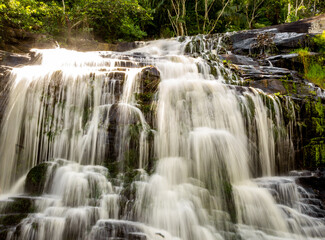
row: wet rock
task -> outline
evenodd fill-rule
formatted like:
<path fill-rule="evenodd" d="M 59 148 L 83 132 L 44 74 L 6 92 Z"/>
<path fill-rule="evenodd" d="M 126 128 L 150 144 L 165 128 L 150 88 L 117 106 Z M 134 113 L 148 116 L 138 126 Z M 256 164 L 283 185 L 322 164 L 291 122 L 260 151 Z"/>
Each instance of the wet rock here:
<path fill-rule="evenodd" d="M 261 89 L 265 92 L 277 94 L 283 102 L 282 107 L 286 124 L 293 126 L 293 133 L 291 137 L 295 148 L 295 164 L 298 169 L 309 169 L 314 170 L 315 168 L 325 166 L 325 144 L 324 135 L 325 129 L 324 112 L 324 101 L 322 95 L 322 91 L 317 88 L 304 79 L 305 63 L 317 62 L 318 58 L 322 56 L 317 53 L 312 53 L 302 59 L 298 54 L 287 54 L 294 49 L 300 48 L 308 46 L 313 49 L 312 43 L 311 39 L 314 35 L 308 35 L 311 24 L 316 20 L 325 19 L 325 13 L 323 15 L 317 18 L 300 21 L 293 23 L 265 28 L 239 32 L 229 35 L 230 44 L 228 44 L 227 54 L 218 56 L 222 59 L 230 62 L 224 65 L 230 68 L 241 77 L 244 79 L 243 85 Z M 295 114 L 290 113 L 286 104 L 288 95 L 294 102 Z M 286 97 L 281 97 L 281 95 L 286 95 Z"/>
<path fill-rule="evenodd" d="M 25 188 L 25 192 L 29 194 L 36 195 L 41 195 L 43 192 L 45 185 L 46 180 L 47 170 L 49 166 L 49 163 L 42 163 L 32 168 L 27 175 L 26 179 Z"/>
<path fill-rule="evenodd" d="M 317 195 L 317 197 L 321 200 L 324 205 L 325 203 L 325 176 L 320 177 L 316 177 L 312 176 L 314 177 L 300 177 L 297 179 L 297 183 Z"/>
<path fill-rule="evenodd" d="M 263 53 L 267 51 L 282 51 L 287 52 L 291 49 L 304 47 L 309 43 L 310 37 L 307 33 L 287 32 L 279 32 L 277 28 L 272 28 L 270 29 L 262 29 L 250 30 L 243 32 L 239 32 L 234 34 L 230 36 L 232 43 L 232 49 L 234 53 L 239 53 L 243 54 L 252 53 Z"/>
<path fill-rule="evenodd" d="M 160 73 L 158 69 L 156 67 L 152 66 L 148 66 L 143 69 L 141 73 L 141 88 L 143 92 L 149 92 L 147 91 L 154 92 L 157 90 L 160 80 Z"/>
<path fill-rule="evenodd" d="M 231 34 L 229 38 L 231 42 L 233 49 L 233 53 L 247 53 L 255 47 L 255 48 L 260 44 L 257 44 L 257 40 L 259 35 L 272 34 L 272 39 L 274 43 L 278 50 L 283 51 L 287 51 L 287 49 L 305 47 L 309 40 L 308 34 L 312 33 L 314 34 L 318 34 L 322 33 L 325 29 L 325 14 L 323 14 L 318 16 L 304 19 L 299 21 L 258 29 L 237 32 L 233 34 Z"/>
<path fill-rule="evenodd" d="M 296 164 L 296 168 L 301 169 L 315 170 L 317 168 L 321 167 L 325 167 L 325 140 L 324 136 L 325 126 L 325 121 L 324 117 L 325 109 L 325 101 L 321 98 L 314 96 L 308 95 L 304 97 L 291 98 L 294 102 L 295 110 L 298 114 L 296 116 L 296 127 L 293 133 L 294 133 L 293 140 L 296 147 L 295 160 Z"/>
<path fill-rule="evenodd" d="M 233 54 L 222 54 L 220 56 L 222 60 L 230 61 L 230 63 L 238 65 L 247 65 L 258 66 L 258 63 L 251 58 L 246 56 Z"/>
<path fill-rule="evenodd" d="M 0 65 L 9 66 L 13 67 L 19 65 L 24 64 L 28 64 L 30 60 L 30 56 L 27 54 L 20 54 L 12 53 L 0 50 Z"/>
<path fill-rule="evenodd" d="M 116 100 L 117 101 L 119 100 L 123 92 L 123 86 L 125 79 L 125 72 L 109 72 L 107 75 L 107 80 L 103 85 L 102 90 L 104 94 L 107 90 L 109 95 L 111 93 L 109 92 L 113 92 L 114 93 L 114 97 Z"/>
<path fill-rule="evenodd" d="M 273 64 L 273 65 L 277 67 L 290 69 L 293 70 L 300 72 L 304 70 L 304 66 L 300 59 L 299 58 L 298 54 L 294 53 L 295 54 L 282 54 L 269 57 L 264 60 L 269 61 Z"/>
<path fill-rule="evenodd" d="M 277 79 L 262 79 L 264 80 L 256 81 L 251 81 L 249 84 L 250 87 L 258 88 L 268 93 L 275 93 L 286 94 L 287 92 L 281 81 Z"/>
<path fill-rule="evenodd" d="M 15 226 L 20 223 L 21 220 L 27 217 L 28 214 L 22 214 L 16 213 L 14 214 L 8 214 L 0 215 L 0 226 L 2 225 L 7 227 L 14 226 Z"/>
<path fill-rule="evenodd" d="M 279 79 L 284 78 L 286 79 L 291 78 L 291 73 L 288 69 L 269 66 L 263 66 L 243 65 L 233 65 L 234 67 L 240 75 L 242 77 L 245 79 L 253 80 L 274 79 Z"/>
<path fill-rule="evenodd" d="M 126 168 L 129 169 L 138 168 L 140 138 L 140 132 L 144 129 L 141 123 L 139 114 L 135 107 L 129 105 L 123 104 L 113 104 L 109 111 L 109 117 L 108 136 L 106 142 L 105 153 L 107 161 L 106 166 L 116 175 L 118 171 Z M 120 149 L 122 145 L 128 150 L 121 152 Z M 112 170 L 109 168 L 113 168 Z"/>
<path fill-rule="evenodd" d="M 132 240 L 145 240 L 147 239 L 146 234 L 142 233 L 141 229 L 134 224 L 135 223 L 124 221 L 119 221 L 101 220 L 97 222 L 96 226 L 94 226 L 91 233 L 90 234 L 90 239 L 97 240 L 115 239 Z"/>
<path fill-rule="evenodd" d="M 322 33 L 323 30 L 325 30 L 325 26 L 324 22 L 325 18 L 325 14 L 320 14 L 320 15 L 308 18 L 302 19 L 298 21 L 290 23 L 286 23 L 280 25 L 272 26 L 277 28 L 279 32 L 287 32 L 306 33 L 313 33 L 318 34 Z"/>
<path fill-rule="evenodd" d="M 13 197 L 6 201 L 0 201 L 0 213 L 5 214 L 22 214 L 33 213 L 35 210 L 35 199 L 31 197 L 25 196 L 22 196 L 18 197 Z"/>
<path fill-rule="evenodd" d="M 155 107 L 156 107 L 154 103 L 156 98 L 156 92 L 157 92 L 160 81 L 160 73 L 158 69 L 156 67 L 152 66 L 147 66 L 141 71 L 140 92 L 136 94 L 136 98 L 138 105 L 139 103 L 139 108 L 143 113 L 145 117 L 147 122 L 150 126 L 152 128 L 154 128 L 155 111 Z"/>
<path fill-rule="evenodd" d="M 312 172 L 307 170 L 297 171 L 298 170 L 294 170 L 289 172 L 289 176 L 297 176 L 302 177 L 302 176 L 306 177 L 307 176 L 311 176 L 312 174 Z"/>
<path fill-rule="evenodd" d="M 280 33 L 276 33 L 273 39 L 274 43 L 278 49 L 281 48 L 295 48 L 304 47 L 308 39 L 308 35 L 306 33 L 286 32 L 282 32 Z"/>
<path fill-rule="evenodd" d="M 146 43 L 142 41 L 136 41 L 134 42 L 124 42 L 118 43 L 115 50 L 121 52 L 128 51 L 145 45 Z"/>

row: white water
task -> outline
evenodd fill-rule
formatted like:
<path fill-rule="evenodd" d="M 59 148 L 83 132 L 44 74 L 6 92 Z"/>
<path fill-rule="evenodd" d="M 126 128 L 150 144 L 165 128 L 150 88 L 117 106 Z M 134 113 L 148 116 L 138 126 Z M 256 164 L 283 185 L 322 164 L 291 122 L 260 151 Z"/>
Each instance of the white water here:
<path fill-rule="evenodd" d="M 237 92 L 236 88 L 225 83 L 232 79 L 238 80 L 217 60 L 208 65 L 205 60 L 208 55 L 216 54 L 220 47 L 220 41 L 217 45 L 200 43 L 201 57 L 194 58 L 184 55 L 185 44 L 174 40 L 159 40 L 128 53 L 81 53 L 59 49 L 38 51 L 42 59 L 38 65 L 14 69 L 11 76 L 12 86 L 10 98 L 2 128 L 0 151 L 0 185 L 3 193 L 7 193 L 17 180 L 38 163 L 50 161 L 43 195 L 33 199 L 37 210 L 22 221 L 20 230 L 12 228 L 6 239 L 39 239 L 117 239 L 180 239 L 185 240 L 212 239 L 321 239 L 325 237 L 324 220 L 308 216 L 308 212 L 297 206 L 305 196 L 300 195 L 293 180 L 288 184 L 280 179 L 263 178 L 253 181 L 256 176 L 270 177 L 276 173 L 277 155 L 276 146 L 286 143 L 288 155 L 283 157 L 290 161 L 290 139 L 283 126 L 281 108 L 277 99 L 254 89 L 240 88 Z M 149 64 L 157 66 L 161 74 L 161 82 L 159 86 L 156 121 L 151 127 L 157 126 L 154 144 L 150 144 L 148 137 L 150 127 L 143 113 L 139 110 L 135 93 L 141 93 L 141 67 Z M 135 125 L 139 127 L 136 163 L 130 163 L 128 157 L 133 149 L 131 136 Z M 119 163 L 120 174 L 115 176 L 113 170 L 101 166 L 114 161 Z M 273 196 L 273 190 L 268 184 L 276 181 L 280 189 L 276 189 L 282 202 Z M 156 161 L 149 159 L 149 149 L 154 147 Z M 132 166 L 133 183 L 128 183 L 128 172 Z M 20 193 L 22 184 L 17 184 L 11 194 Z M 114 137 L 111 130 L 114 119 L 118 124 Z M 107 148 L 116 150 L 114 156 L 110 150 L 107 154 Z M 194 45 L 190 45 L 191 52 L 196 52 Z M 216 76 L 211 75 L 213 67 L 216 71 Z M 306 203 L 305 209 L 313 208 Z"/>

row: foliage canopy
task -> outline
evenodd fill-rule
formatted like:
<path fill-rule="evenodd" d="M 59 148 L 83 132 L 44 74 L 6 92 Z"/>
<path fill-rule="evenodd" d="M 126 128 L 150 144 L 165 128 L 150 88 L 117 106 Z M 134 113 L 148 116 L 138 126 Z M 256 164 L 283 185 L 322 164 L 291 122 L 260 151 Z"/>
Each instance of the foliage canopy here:
<path fill-rule="evenodd" d="M 18 28 L 33 32 L 47 33 L 53 36 L 74 36 L 94 37 L 101 40 L 112 41 L 126 41 L 150 38 L 171 37 L 177 35 L 187 35 L 204 34 L 262 27 L 281 23 L 294 21 L 303 18 L 323 13 L 325 9 L 325 2 L 320 0 L 45 0 L 41 1 L 33 0 L 0 0 L 0 36 L 5 36 L 6 28 Z"/>

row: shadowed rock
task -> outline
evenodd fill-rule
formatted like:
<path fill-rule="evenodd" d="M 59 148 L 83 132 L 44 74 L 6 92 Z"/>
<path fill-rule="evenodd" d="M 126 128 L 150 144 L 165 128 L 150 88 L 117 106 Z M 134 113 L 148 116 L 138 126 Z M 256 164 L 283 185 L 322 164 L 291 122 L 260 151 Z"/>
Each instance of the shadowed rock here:
<path fill-rule="evenodd" d="M 116 239 L 123 240 L 146 240 L 147 238 L 146 236 L 137 225 L 131 222 L 121 221 L 112 221 L 108 220 L 106 221 L 102 220 L 97 222 L 96 226 L 92 227 L 92 231 L 90 234 L 90 239 L 93 240 L 102 240 L 111 239 L 118 240 Z"/>
<path fill-rule="evenodd" d="M 47 170 L 49 166 L 49 163 L 42 163 L 32 168 L 27 175 L 26 179 L 25 188 L 25 192 L 34 195 L 41 195 L 43 192 L 45 185 L 46 180 Z"/>

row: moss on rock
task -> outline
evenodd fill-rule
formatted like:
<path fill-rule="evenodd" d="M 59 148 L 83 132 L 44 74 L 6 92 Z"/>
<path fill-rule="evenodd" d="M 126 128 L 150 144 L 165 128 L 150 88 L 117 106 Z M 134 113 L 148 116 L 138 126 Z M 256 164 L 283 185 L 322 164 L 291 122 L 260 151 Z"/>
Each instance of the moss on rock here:
<path fill-rule="evenodd" d="M 25 186 L 25 192 L 30 194 L 33 195 L 41 195 L 43 192 L 46 180 L 47 170 L 49 166 L 49 163 L 41 163 L 30 170 L 28 174 L 27 174 Z"/>

